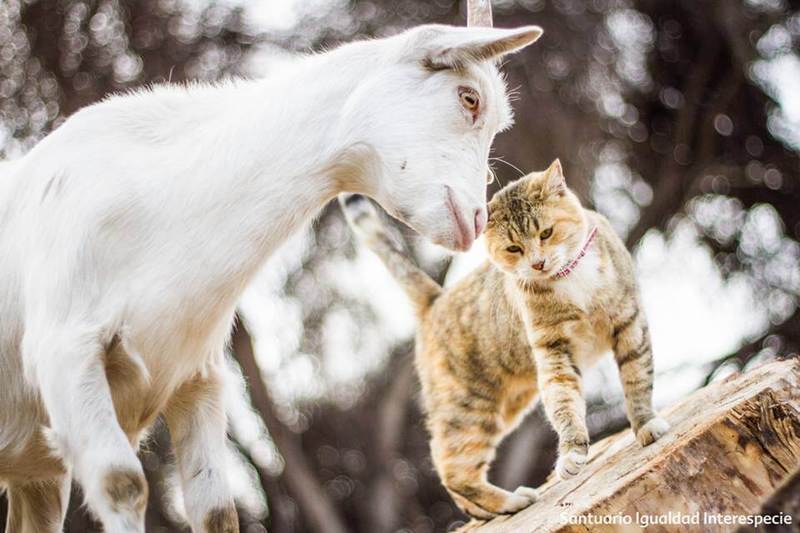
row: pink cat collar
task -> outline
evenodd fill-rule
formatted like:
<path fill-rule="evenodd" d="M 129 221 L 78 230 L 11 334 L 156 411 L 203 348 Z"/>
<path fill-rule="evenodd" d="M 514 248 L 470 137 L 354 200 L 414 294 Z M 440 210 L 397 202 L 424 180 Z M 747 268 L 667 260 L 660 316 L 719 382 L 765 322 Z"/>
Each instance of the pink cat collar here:
<path fill-rule="evenodd" d="M 580 261 L 586 254 L 597 233 L 598 229 L 595 225 L 591 230 L 579 252 L 570 263 L 565 266 L 553 275 L 553 279 L 559 279 L 568 276 L 576 267 Z"/>

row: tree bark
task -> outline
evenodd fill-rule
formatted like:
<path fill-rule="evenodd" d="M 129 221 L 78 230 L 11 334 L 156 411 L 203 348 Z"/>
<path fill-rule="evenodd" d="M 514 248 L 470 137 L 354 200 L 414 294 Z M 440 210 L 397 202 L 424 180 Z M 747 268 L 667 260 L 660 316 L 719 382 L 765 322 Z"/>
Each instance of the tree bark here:
<path fill-rule="evenodd" d="M 787 513 L 797 512 L 800 458 L 800 358 L 768 364 L 701 389 L 663 414 L 671 426 L 670 432 L 655 444 L 642 448 L 628 429 L 592 445 L 586 468 L 573 479 L 561 481 L 550 478 L 542 487 L 540 501 L 515 515 L 499 517 L 489 522 L 471 522 L 463 529 L 490 533 L 529 531 L 603 532 L 640 530 L 641 524 L 636 521 L 640 516 L 679 516 L 692 521 L 697 512 L 697 525 L 655 524 L 646 528 L 650 532 L 666 532 L 680 530 L 735 531 L 739 524 L 711 524 L 712 515 L 747 516 L 763 513 L 775 515 L 776 507 Z M 633 524 L 596 522 L 614 517 L 632 517 Z M 795 515 L 790 527 L 797 527 L 799 516 Z"/>
<path fill-rule="evenodd" d="M 372 492 L 370 499 L 370 530 L 379 533 L 395 531 L 399 528 L 404 496 L 399 491 L 392 471 L 396 461 L 400 458 L 399 448 L 403 441 L 403 434 L 406 427 L 407 412 L 414 381 L 413 357 L 410 346 L 404 346 L 400 349 L 404 352 L 397 367 L 396 378 L 392 382 L 387 394 L 382 401 L 378 412 L 376 444 L 376 463 L 377 472 L 374 480 L 371 484 Z"/>

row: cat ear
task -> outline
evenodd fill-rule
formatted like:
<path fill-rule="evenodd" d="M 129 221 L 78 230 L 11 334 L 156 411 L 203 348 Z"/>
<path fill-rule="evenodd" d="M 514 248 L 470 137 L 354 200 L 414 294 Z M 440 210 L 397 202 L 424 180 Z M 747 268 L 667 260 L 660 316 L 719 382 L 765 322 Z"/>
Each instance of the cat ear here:
<path fill-rule="evenodd" d="M 545 172 L 544 181 L 544 193 L 551 195 L 563 195 L 566 190 L 566 183 L 561 164 L 559 159 L 555 159 Z"/>
<path fill-rule="evenodd" d="M 493 220 L 493 214 L 495 213 L 497 204 L 499 201 L 498 195 L 495 195 L 487 204 L 487 224 Z"/>

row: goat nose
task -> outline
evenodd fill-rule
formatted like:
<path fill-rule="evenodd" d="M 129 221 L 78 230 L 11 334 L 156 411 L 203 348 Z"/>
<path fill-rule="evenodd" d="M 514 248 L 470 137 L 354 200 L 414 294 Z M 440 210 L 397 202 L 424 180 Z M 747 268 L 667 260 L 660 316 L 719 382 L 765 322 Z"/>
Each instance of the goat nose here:
<path fill-rule="evenodd" d="M 533 269 L 534 269 L 538 271 L 544 270 L 543 269 L 545 265 L 545 261 L 543 259 L 541 262 L 535 263 L 531 265 Z"/>
<path fill-rule="evenodd" d="M 485 228 L 487 219 L 486 210 L 483 208 L 479 208 L 475 210 L 474 217 L 474 221 L 475 237 L 477 238 Z"/>

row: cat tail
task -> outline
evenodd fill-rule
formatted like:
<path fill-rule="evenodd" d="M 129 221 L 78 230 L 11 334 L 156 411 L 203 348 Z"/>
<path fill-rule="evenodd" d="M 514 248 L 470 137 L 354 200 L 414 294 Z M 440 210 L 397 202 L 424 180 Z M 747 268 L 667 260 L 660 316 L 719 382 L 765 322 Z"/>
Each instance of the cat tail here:
<path fill-rule="evenodd" d="M 415 307 L 418 315 L 424 315 L 442 291 L 442 287 L 424 271 L 416 265 L 400 244 L 388 233 L 387 228 L 371 201 L 363 195 L 355 194 L 339 194 L 339 202 L 347 220 L 356 235 L 374 252 L 378 255 L 393 276 L 405 290 Z"/>

